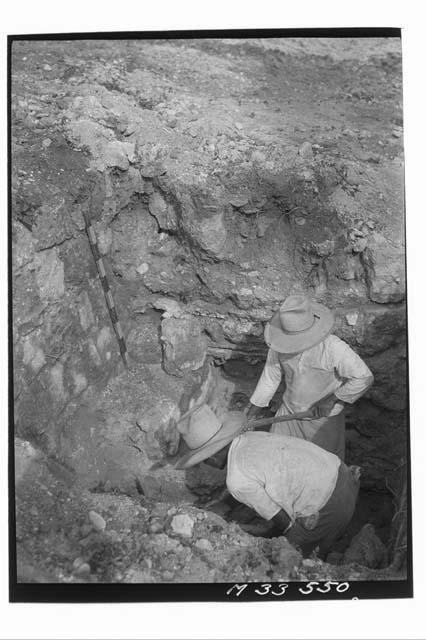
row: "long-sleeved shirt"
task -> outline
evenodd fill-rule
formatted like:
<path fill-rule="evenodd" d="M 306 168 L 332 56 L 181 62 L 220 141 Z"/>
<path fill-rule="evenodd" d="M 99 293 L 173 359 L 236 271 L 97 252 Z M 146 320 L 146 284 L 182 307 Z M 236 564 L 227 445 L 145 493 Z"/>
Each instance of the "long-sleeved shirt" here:
<path fill-rule="evenodd" d="M 270 349 L 267 358 L 262 374 L 249 402 L 262 408 L 268 405 L 280 383 L 284 372 L 286 387 L 283 397 L 282 413 L 289 414 L 306 410 L 321 399 L 333 393 L 340 401 L 352 404 L 366 391 L 373 381 L 373 376 L 370 370 L 360 357 L 343 341 L 334 335 L 329 335 L 322 342 L 299 354 L 289 356 Z M 344 404 L 336 403 L 330 415 L 334 416 L 340 413 Z"/>
<path fill-rule="evenodd" d="M 336 485 L 340 461 L 337 456 L 308 441 L 294 437 L 262 432 L 247 432 L 233 440 L 229 451 L 226 482 L 228 490 L 239 501 L 255 510 L 260 516 L 267 520 L 273 517 L 283 508 L 293 521 L 298 517 L 312 515 L 321 509 L 329 499 Z"/>

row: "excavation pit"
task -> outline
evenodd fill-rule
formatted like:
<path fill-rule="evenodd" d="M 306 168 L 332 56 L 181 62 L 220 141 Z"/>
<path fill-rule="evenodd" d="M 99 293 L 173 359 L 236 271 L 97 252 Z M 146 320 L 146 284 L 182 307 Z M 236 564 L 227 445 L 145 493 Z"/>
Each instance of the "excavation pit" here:
<path fill-rule="evenodd" d="M 406 568 L 407 402 L 404 220 L 400 50 L 390 38 L 385 44 L 337 49 L 325 64 L 322 47 L 309 56 L 302 50 L 282 50 L 284 43 L 200 41 L 136 42 L 14 42 L 12 54 L 12 216 L 14 395 L 15 406 L 18 575 L 22 580 L 70 582 L 216 582 L 275 579 L 380 579 L 404 577 Z M 375 385 L 347 413 L 347 461 L 364 469 L 356 517 L 335 550 L 335 564 L 305 564 L 283 540 L 257 540 L 204 507 L 223 490 L 224 476 L 204 467 L 183 473 L 173 466 L 182 447 L 175 423 L 197 401 L 206 401 L 218 415 L 227 408 L 241 409 L 249 398 L 266 359 L 263 326 L 287 295 L 302 291 L 336 311 L 335 333 L 361 355 L 375 375 Z M 379 567 L 340 563 L 351 539 L 370 524 L 387 551 Z M 104 288 L 89 244 L 86 216 L 90 221 L 109 288 Z M 114 314 L 105 302 L 109 290 L 129 355 L 129 370 L 123 366 Z M 89 516 L 92 510 L 102 517 L 106 527 L 96 528 Z M 371 527 L 362 534 L 371 541 Z"/>

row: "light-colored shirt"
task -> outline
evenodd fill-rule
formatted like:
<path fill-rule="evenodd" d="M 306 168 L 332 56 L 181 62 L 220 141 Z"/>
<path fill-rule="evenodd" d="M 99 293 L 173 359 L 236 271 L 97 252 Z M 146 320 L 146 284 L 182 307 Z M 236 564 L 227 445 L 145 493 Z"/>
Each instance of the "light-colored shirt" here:
<path fill-rule="evenodd" d="M 308 441 L 294 437 L 258 431 L 245 433 L 233 440 L 229 451 L 226 483 L 228 489 L 235 499 L 253 509 L 264 519 L 269 520 L 283 508 L 293 521 L 298 517 L 312 515 L 321 509 L 329 499 L 336 485 L 340 461 L 337 456 Z"/>
<path fill-rule="evenodd" d="M 336 403 L 329 415 L 337 415 L 342 411 L 344 402 L 352 404 L 365 392 L 372 383 L 374 378 L 370 370 L 360 357 L 343 341 L 334 335 L 329 335 L 320 343 L 301 353 L 289 356 L 269 349 L 264 369 L 255 390 L 250 399 L 251 403 L 259 407 L 267 407 L 279 385 L 284 372 L 286 387 L 283 397 L 282 413 L 288 414 L 307 410 L 321 399 L 333 393 L 342 403 Z"/>

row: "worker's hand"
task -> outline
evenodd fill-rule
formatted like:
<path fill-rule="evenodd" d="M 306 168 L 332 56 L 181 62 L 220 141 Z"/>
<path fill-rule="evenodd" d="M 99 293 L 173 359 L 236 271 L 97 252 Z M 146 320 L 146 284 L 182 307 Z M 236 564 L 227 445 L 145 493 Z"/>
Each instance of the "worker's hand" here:
<path fill-rule="evenodd" d="M 319 418 L 329 416 L 331 411 L 338 400 L 336 396 L 333 394 L 322 399 L 312 407 L 310 409 L 310 413 L 313 418 Z"/>
<path fill-rule="evenodd" d="M 249 420 L 254 419 L 258 416 L 261 411 L 261 408 L 256 406 L 249 402 L 247 406 L 245 408 L 243 412 L 246 416 L 248 421 Z"/>
<path fill-rule="evenodd" d="M 297 523 L 299 523 L 304 529 L 309 530 L 313 530 L 316 526 L 318 522 L 319 518 L 319 512 L 315 512 L 314 514 L 308 516 L 302 517 L 297 518 Z"/>

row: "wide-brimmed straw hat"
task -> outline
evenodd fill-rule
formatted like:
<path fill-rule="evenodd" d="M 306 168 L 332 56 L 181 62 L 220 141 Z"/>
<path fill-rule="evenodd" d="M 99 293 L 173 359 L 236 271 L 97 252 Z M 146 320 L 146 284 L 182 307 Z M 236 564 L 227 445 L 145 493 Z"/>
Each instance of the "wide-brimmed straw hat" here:
<path fill-rule="evenodd" d="M 175 468 L 180 469 L 185 469 L 193 466 L 212 456 L 228 444 L 238 435 L 243 432 L 246 420 L 242 412 L 236 411 L 227 412 L 223 425 L 207 405 L 203 405 L 192 412 L 188 420 L 178 423 L 177 427 L 190 451 L 180 458 L 175 464 Z"/>
<path fill-rule="evenodd" d="M 283 303 L 266 326 L 264 335 L 267 345 L 275 351 L 282 353 L 298 353 L 318 344 L 330 333 L 334 324 L 334 313 L 326 307 L 310 300 L 306 295 L 290 295 Z"/>

